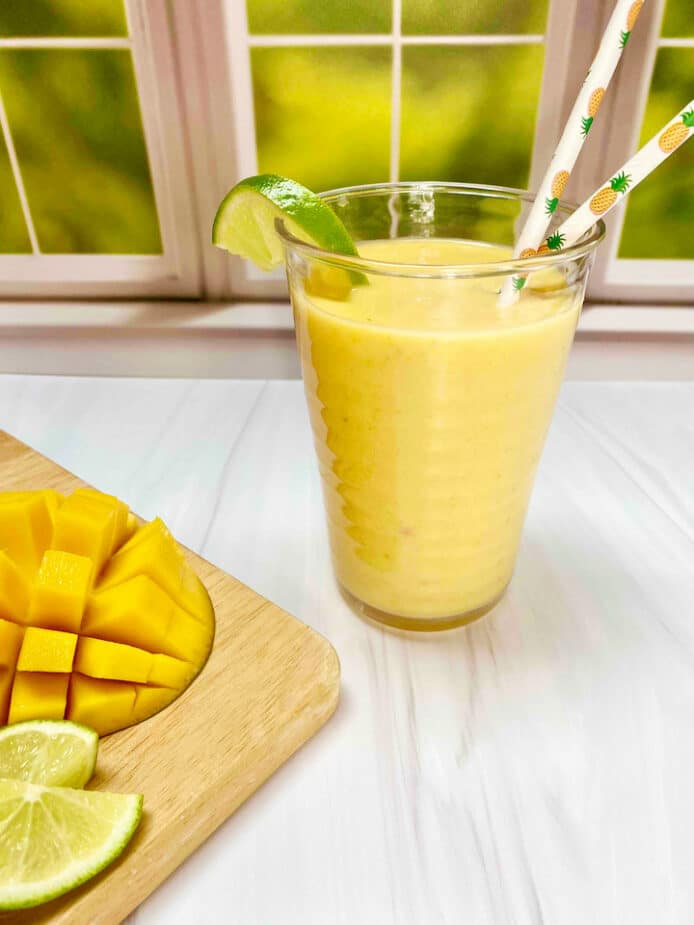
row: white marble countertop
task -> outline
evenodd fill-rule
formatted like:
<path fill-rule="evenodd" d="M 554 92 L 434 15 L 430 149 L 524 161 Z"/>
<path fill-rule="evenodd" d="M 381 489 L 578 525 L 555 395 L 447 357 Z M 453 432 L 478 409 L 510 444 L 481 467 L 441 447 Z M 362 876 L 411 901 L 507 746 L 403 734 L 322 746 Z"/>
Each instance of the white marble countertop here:
<path fill-rule="evenodd" d="M 364 624 L 347 609 L 331 578 L 317 477 L 300 382 L 67 379 L 0 376 L 0 425 L 104 490 L 120 495 L 145 517 L 161 514 L 181 540 L 326 635 L 337 648 L 343 667 L 342 701 L 336 716 L 131 917 L 139 925 L 215 925 L 226 921 L 251 925 L 690 925 L 694 911 L 694 383 L 570 383 L 564 387 L 533 496 L 517 571 L 505 600 L 488 617 L 460 631 L 417 639 L 398 636 Z"/>

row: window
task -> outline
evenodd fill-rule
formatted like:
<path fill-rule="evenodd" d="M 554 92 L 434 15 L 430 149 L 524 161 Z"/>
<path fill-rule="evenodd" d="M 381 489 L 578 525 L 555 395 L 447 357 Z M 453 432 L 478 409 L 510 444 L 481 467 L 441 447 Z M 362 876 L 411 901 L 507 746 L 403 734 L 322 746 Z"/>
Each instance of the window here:
<path fill-rule="evenodd" d="M 636 301 L 693 302 L 694 297 L 694 149 L 691 143 L 677 151 L 609 216 L 609 236 L 602 248 L 592 278 L 591 293 L 599 298 Z M 634 35 L 635 46 L 625 58 L 606 112 L 601 114 L 603 158 L 592 156 L 599 168 L 593 171 L 591 189 L 603 181 L 609 172 L 618 167 L 694 96 L 694 9 L 690 0 L 665 0 L 646 5 Z"/>
<path fill-rule="evenodd" d="M 240 175 L 267 171 L 290 175 L 315 189 L 399 179 L 447 179 L 526 186 L 530 178 L 536 111 L 542 83 L 547 2 L 511 0 L 502 3 L 443 4 L 420 0 L 356 0 L 348 5 L 334 0 L 249 0 L 245 3 L 227 2 L 229 52 L 234 68 L 237 161 Z M 283 292 L 280 273 L 274 287 L 253 266 L 238 264 L 233 289 L 240 294 Z"/>
<path fill-rule="evenodd" d="M 289 174 L 317 189 L 388 179 L 452 179 L 533 187 L 539 182 L 615 0 L 349 0 L 78 0 L 10 0 L 0 3 L 0 185 L 4 206 L 0 240 L 0 296 L 105 297 L 280 298 L 286 294 L 282 273 L 268 275 L 209 246 L 211 220 L 221 195 L 241 176 L 267 170 Z M 569 199 L 584 197 L 691 96 L 694 83 L 694 17 L 690 0 L 648 0 L 567 192 Z M 694 143 L 684 147 L 607 219 L 611 231 L 594 269 L 591 294 L 601 300 L 694 302 L 694 204 L 691 189 Z"/>
<path fill-rule="evenodd" d="M 183 149 L 176 100 L 166 89 L 175 85 L 163 2 L 138 0 L 33 0 L 0 4 L 0 185 L 4 206 L 0 237 L 0 293 L 15 295 L 70 295 L 197 294 L 196 244 L 185 224 L 176 222 L 176 215 L 190 215 L 189 188 L 181 157 Z"/>

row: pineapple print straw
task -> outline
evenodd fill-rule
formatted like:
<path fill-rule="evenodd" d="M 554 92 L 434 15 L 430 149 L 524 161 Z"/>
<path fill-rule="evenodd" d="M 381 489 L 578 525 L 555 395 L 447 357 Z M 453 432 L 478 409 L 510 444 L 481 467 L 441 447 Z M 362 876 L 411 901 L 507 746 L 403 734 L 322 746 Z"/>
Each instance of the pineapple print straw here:
<path fill-rule="evenodd" d="M 559 250 L 576 242 L 594 223 L 597 216 L 602 217 L 619 203 L 627 193 L 641 182 L 658 166 L 694 134 L 694 99 L 652 138 L 580 207 L 546 240 L 545 245 L 551 250 Z"/>
<path fill-rule="evenodd" d="M 580 90 L 559 142 L 515 246 L 514 257 L 536 256 L 536 249 L 543 240 L 548 223 L 557 206 L 585 140 L 592 126 L 605 93 L 645 0 L 617 0 L 596 55 Z M 509 306 L 515 301 L 525 282 L 525 276 L 515 276 L 505 280 L 499 299 L 499 306 Z"/>

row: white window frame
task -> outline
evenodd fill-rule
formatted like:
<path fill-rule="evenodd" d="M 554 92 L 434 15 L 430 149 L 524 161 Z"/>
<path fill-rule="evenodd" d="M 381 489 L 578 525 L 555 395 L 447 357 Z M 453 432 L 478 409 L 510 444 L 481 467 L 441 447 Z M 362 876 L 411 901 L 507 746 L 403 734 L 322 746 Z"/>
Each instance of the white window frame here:
<path fill-rule="evenodd" d="M 233 101 L 233 135 L 234 159 L 238 172 L 237 177 L 258 173 L 252 79 L 250 64 L 250 49 L 261 47 L 384 47 L 392 49 L 389 175 L 386 179 L 395 182 L 399 179 L 402 55 L 402 47 L 432 45 L 459 46 L 544 45 L 545 35 L 435 35 L 412 36 L 401 33 L 402 0 L 392 0 L 392 26 L 390 32 L 375 34 L 311 34 L 249 35 L 245 1 L 227 0 L 224 8 L 225 20 L 226 56 L 230 63 L 229 76 L 229 93 Z M 268 274 L 262 273 L 249 264 L 232 258 L 228 263 L 230 274 L 228 296 L 234 298 L 286 298 L 286 287 L 282 273 Z M 538 120 L 542 132 L 557 121 L 558 105 L 555 95 L 546 93 L 542 120 Z M 575 0 L 559 0 L 570 5 Z M 532 163 L 531 174 L 537 168 Z"/>
<path fill-rule="evenodd" d="M 212 303 L 236 303 L 241 311 L 248 301 L 287 299 L 284 283 L 249 268 L 210 245 L 211 220 L 221 197 L 241 176 L 257 172 L 249 48 L 262 45 L 381 45 L 393 47 L 390 179 L 396 179 L 399 154 L 400 82 L 402 47 L 408 44 L 497 44 L 542 41 L 542 36 L 401 36 L 402 0 L 393 0 L 392 32 L 376 35 L 249 36 L 245 0 L 126 0 L 130 39 L 9 39 L 14 45 L 131 47 L 164 249 L 163 256 L 119 255 L 0 255 L 0 298 L 79 299 L 86 311 L 86 299 L 155 298 L 200 299 Z M 545 42 L 545 66 L 534 139 L 530 179 L 531 189 L 538 184 L 597 46 L 602 29 L 613 8 L 613 0 L 550 0 Z M 567 197 L 580 201 L 604 178 L 604 170 L 595 165 L 619 166 L 634 147 L 651 75 L 644 70 L 638 95 L 629 89 L 646 56 L 652 65 L 664 0 L 649 0 L 643 11 L 624 60 L 567 190 Z M 594 271 L 589 297 L 604 302 L 694 303 L 694 285 L 667 287 L 659 277 L 657 287 L 636 283 L 628 288 L 608 275 L 615 234 L 604 245 Z M 694 262 L 684 261 L 684 271 L 694 276 Z M 663 273 L 663 261 L 642 261 L 653 264 Z"/>
<path fill-rule="evenodd" d="M 590 192 L 615 172 L 638 148 L 641 125 L 646 106 L 658 49 L 664 47 L 694 47 L 694 39 L 659 38 L 666 0 L 649 0 L 642 11 L 623 60 L 596 124 L 599 128 L 599 152 L 593 152 L 582 181 Z M 683 303 L 694 304 L 694 260 L 630 259 L 618 258 L 618 250 L 628 204 L 628 200 L 608 217 L 608 236 L 598 252 L 591 278 L 589 296 L 606 301 Z"/>
<path fill-rule="evenodd" d="M 104 297 L 164 296 L 195 297 L 201 294 L 198 230 L 195 226 L 181 109 L 177 89 L 178 83 L 166 0 L 125 0 L 128 37 L 0 38 L 0 48 L 127 49 L 131 50 L 162 242 L 162 255 L 41 254 L 22 177 L 21 165 L 14 148 L 10 125 L 0 98 L 0 129 L 4 137 L 32 248 L 32 254 L 0 255 L 0 297 L 20 297 L 43 296 L 49 291 L 51 298 L 83 296 Z"/>
<path fill-rule="evenodd" d="M 406 36 L 401 33 L 402 0 L 393 0 L 392 32 L 383 34 L 249 35 L 245 1 L 220 0 L 216 54 L 229 62 L 226 75 L 228 96 L 225 113 L 230 129 L 216 139 L 224 146 L 215 159 L 226 158 L 225 183 L 215 189 L 216 200 L 240 177 L 258 171 L 250 53 L 253 47 L 344 46 L 381 46 L 393 49 L 391 119 L 390 180 L 398 180 L 401 69 L 403 45 L 545 44 L 545 62 L 531 162 L 530 189 L 538 185 L 595 51 L 614 4 L 613 0 L 550 0 L 546 36 L 483 35 L 479 36 Z M 582 201 L 605 177 L 605 165 L 617 167 L 635 150 L 658 45 L 694 44 L 694 40 L 658 40 L 665 0 L 650 0 L 643 10 L 626 54 L 567 190 L 567 198 Z M 588 296 L 601 301 L 688 303 L 694 302 L 694 261 L 629 261 L 615 258 L 624 215 L 615 212 L 608 220 L 609 234 L 596 261 Z M 270 299 L 287 297 L 282 272 L 270 276 L 235 258 L 206 261 L 207 288 L 219 297 L 237 299 Z"/>

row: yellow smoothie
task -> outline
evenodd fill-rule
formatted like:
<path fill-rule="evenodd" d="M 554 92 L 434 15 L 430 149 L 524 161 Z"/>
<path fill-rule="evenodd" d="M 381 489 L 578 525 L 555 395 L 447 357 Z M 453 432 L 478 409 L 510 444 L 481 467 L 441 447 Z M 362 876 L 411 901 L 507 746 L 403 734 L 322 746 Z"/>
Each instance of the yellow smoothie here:
<path fill-rule="evenodd" d="M 323 484 L 333 558 L 338 581 L 357 599 L 386 614 L 431 624 L 484 611 L 500 597 L 511 577 L 530 492 L 580 310 L 581 296 L 570 289 L 556 289 L 557 278 L 546 272 L 530 278 L 516 305 L 502 310 L 496 306 L 500 278 L 456 279 L 369 275 L 369 285 L 354 286 L 346 299 L 311 296 L 295 278 L 291 291 L 304 380 Z M 497 261 L 511 256 L 506 248 L 450 240 L 408 238 L 360 243 L 360 254 L 365 258 L 396 263 L 448 265 Z"/>

